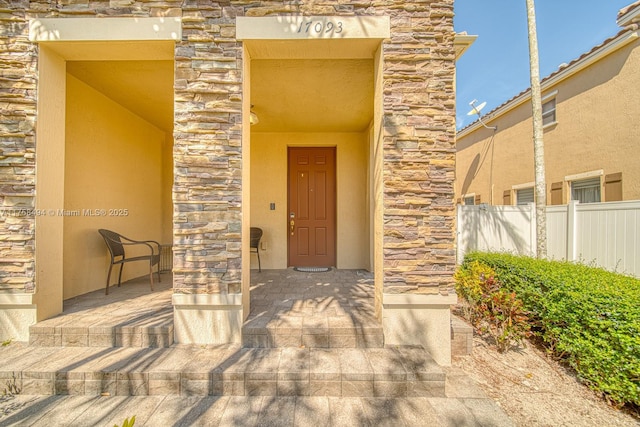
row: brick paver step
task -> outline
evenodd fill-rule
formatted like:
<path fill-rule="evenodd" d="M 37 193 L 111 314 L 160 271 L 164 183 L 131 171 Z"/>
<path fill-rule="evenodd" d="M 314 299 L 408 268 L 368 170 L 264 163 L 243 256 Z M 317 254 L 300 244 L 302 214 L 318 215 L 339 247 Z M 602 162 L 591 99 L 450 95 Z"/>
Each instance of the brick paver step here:
<path fill-rule="evenodd" d="M 101 347 L 31 347 L 19 342 L 0 348 L 0 382 L 14 382 L 24 394 L 47 395 L 66 394 L 75 395 L 145 396 L 149 395 L 206 396 L 323 396 L 346 397 L 429 397 L 445 396 L 445 373 L 421 347 L 351 348 L 342 349 L 294 348 L 242 348 L 237 345 L 209 346 L 174 346 L 167 348 Z"/>
<path fill-rule="evenodd" d="M 333 316 L 314 315 L 310 316 L 301 316 L 285 315 L 283 316 L 251 316 L 243 326 L 243 346 L 249 348 L 275 348 L 286 347 L 327 348 L 379 348 L 384 346 L 384 335 L 382 326 L 371 316 L 356 318 L 347 315 Z"/>
<path fill-rule="evenodd" d="M 251 300 L 251 311 L 243 326 L 242 345 L 248 348 L 380 348 L 384 346 L 384 335 L 382 326 L 375 315 L 373 274 L 363 271 L 337 270 L 327 273 L 311 273 L 307 274 L 288 271 L 265 271 L 252 277 Z"/>
<path fill-rule="evenodd" d="M 54 346 L 63 347 L 170 347 L 174 342 L 174 333 L 173 312 L 172 307 L 155 310 L 150 310 L 134 315 L 125 312 L 121 317 L 112 315 L 99 316 L 95 313 L 81 317 L 67 314 L 36 323 L 30 327 L 30 336 L 29 343 L 33 346 L 49 347 Z"/>

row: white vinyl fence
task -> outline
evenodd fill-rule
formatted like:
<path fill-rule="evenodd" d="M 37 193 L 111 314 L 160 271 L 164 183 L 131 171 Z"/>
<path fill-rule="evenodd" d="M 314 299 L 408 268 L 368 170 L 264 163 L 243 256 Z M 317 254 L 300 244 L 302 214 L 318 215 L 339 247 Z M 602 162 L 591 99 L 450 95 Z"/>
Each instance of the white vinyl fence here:
<path fill-rule="evenodd" d="M 640 277 L 640 201 L 579 204 L 572 201 L 569 205 L 547 207 L 547 254 L 549 259 L 577 261 L 598 266 L 614 271 Z M 523 255 L 535 256 L 536 244 L 535 219 L 535 206 L 531 204 L 523 206 L 493 206 L 483 205 L 469 206 L 459 205 L 457 215 L 457 258 L 460 263 L 466 253 L 474 250 L 506 252 Z"/>

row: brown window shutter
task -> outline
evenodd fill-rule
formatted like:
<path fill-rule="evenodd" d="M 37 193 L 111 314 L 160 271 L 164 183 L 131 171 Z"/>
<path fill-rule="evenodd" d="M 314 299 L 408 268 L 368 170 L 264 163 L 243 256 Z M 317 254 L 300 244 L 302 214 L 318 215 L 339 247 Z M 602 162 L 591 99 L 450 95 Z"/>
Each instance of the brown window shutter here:
<path fill-rule="evenodd" d="M 620 172 L 618 173 L 605 175 L 605 201 L 609 202 L 614 201 L 623 201 L 622 192 L 622 173 Z"/>
<path fill-rule="evenodd" d="M 475 195 L 475 197 L 474 204 L 477 205 L 481 204 L 481 197 L 478 193 L 478 195 Z"/>
<path fill-rule="evenodd" d="M 563 183 L 561 182 L 551 183 L 551 205 L 561 205 L 562 203 L 562 199 L 563 193 L 562 195 Z"/>
<path fill-rule="evenodd" d="M 504 190 L 503 195 L 503 205 L 511 205 L 511 190 Z"/>
<path fill-rule="evenodd" d="M 461 205 L 462 204 L 462 200 L 461 198 L 457 198 L 456 203 L 457 205 Z"/>

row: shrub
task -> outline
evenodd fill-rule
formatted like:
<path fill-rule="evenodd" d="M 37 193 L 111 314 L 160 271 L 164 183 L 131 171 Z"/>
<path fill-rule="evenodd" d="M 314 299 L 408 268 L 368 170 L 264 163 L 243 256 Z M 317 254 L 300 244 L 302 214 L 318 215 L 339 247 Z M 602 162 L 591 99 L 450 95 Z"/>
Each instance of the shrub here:
<path fill-rule="evenodd" d="M 522 302 L 516 298 L 515 293 L 506 291 L 496 279 L 494 271 L 478 262 L 472 262 L 464 269 L 459 269 L 456 273 L 456 290 L 463 299 L 462 307 L 463 315 L 481 334 L 490 336 L 494 340 L 499 351 L 504 352 L 515 344 L 521 342 L 527 335 L 529 331 L 529 326 Z"/>
<path fill-rule="evenodd" d="M 640 405 L 640 280 L 601 269 L 573 263 L 541 260 L 504 254 L 475 253 L 467 254 L 462 269 L 469 269 L 475 261 L 493 269 L 503 286 L 516 294 L 523 301 L 524 307 L 531 315 L 535 333 L 553 353 L 567 361 L 575 370 L 581 379 L 594 389 L 603 393 L 614 403 Z"/>
<path fill-rule="evenodd" d="M 465 268 L 459 268 L 456 272 L 454 276 L 456 284 L 456 293 L 463 299 L 459 305 L 463 312 L 463 315 L 470 323 L 475 325 L 477 313 L 474 307 L 479 304 L 482 294 L 482 286 L 481 281 L 486 277 L 496 276 L 494 270 L 477 261 L 466 264 Z"/>

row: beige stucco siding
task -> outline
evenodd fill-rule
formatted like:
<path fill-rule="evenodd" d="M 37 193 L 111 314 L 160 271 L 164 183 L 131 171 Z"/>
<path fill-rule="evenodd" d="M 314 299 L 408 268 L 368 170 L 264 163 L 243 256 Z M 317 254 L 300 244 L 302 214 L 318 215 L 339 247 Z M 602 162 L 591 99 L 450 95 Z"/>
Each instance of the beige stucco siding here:
<path fill-rule="evenodd" d="M 558 127 L 545 132 L 545 147 L 549 152 L 547 163 L 547 184 L 563 181 L 565 176 L 602 169 L 605 174 L 623 172 L 623 200 L 640 199 L 640 171 L 637 154 L 640 149 L 640 130 L 638 92 L 640 85 L 640 44 L 636 42 L 610 55 L 604 60 L 599 62 L 558 86 Z M 564 200 L 567 201 L 566 190 Z"/>
<path fill-rule="evenodd" d="M 552 86 L 544 87 L 543 98 L 556 92 L 557 124 L 546 127 L 544 134 L 547 192 L 549 203 L 551 183 L 563 182 L 563 204 L 568 201 L 569 185 L 564 179 L 569 176 L 592 172 L 603 176 L 622 172 L 622 200 L 640 199 L 640 171 L 637 160 L 637 154 L 640 147 L 640 123 L 637 119 L 640 109 L 637 97 L 637 89 L 640 85 L 640 42 L 634 41 L 570 77 Z M 529 100 L 493 119 L 488 115 L 489 125 L 498 127 L 495 137 L 491 141 L 492 131 L 481 128 L 469 133 L 461 132 L 457 142 L 456 197 L 473 194 L 480 195 L 482 203 L 503 204 L 503 191 L 512 191 L 513 187 L 534 182 L 531 112 Z M 603 202 L 608 200 L 603 188 Z M 511 203 L 516 203 L 512 192 Z"/>
<path fill-rule="evenodd" d="M 530 119 L 527 119 L 527 110 L 531 108 L 525 104 L 512 111 L 511 116 L 497 122 L 500 132 L 491 140 L 492 130 L 482 129 L 464 139 L 459 140 L 456 161 L 456 198 L 468 194 L 480 195 L 483 203 L 491 203 L 491 176 L 493 172 L 494 204 L 501 204 L 501 189 L 506 185 L 518 184 L 533 181 L 533 162 L 525 159 L 533 159 L 533 148 L 531 143 L 516 143 L 521 139 L 531 142 Z M 491 125 L 497 124 L 492 121 Z"/>
<path fill-rule="evenodd" d="M 167 208 L 163 192 L 163 157 L 166 134 L 89 86 L 68 74 L 67 84 L 66 148 L 64 223 L 64 299 L 105 287 L 108 262 L 106 247 L 97 230 L 101 228 L 111 229 L 134 239 L 163 240 L 163 210 Z M 141 262 L 126 265 L 123 274 L 123 280 L 147 274 L 149 266 Z M 94 216 L 88 215 L 88 210 L 93 212 Z"/>
<path fill-rule="evenodd" d="M 287 267 L 287 147 L 298 146 L 335 146 L 337 165 L 336 175 L 337 191 L 337 268 L 369 268 L 369 231 L 366 226 L 368 214 L 366 202 L 367 156 L 368 152 L 367 133 L 252 133 L 251 140 L 251 225 L 262 228 L 264 232 L 263 241 L 266 247 L 261 253 L 262 268 L 277 269 Z M 257 269 L 257 260 L 253 254 L 252 267 Z M 270 203 L 275 203 L 275 210 L 270 210 Z"/>

